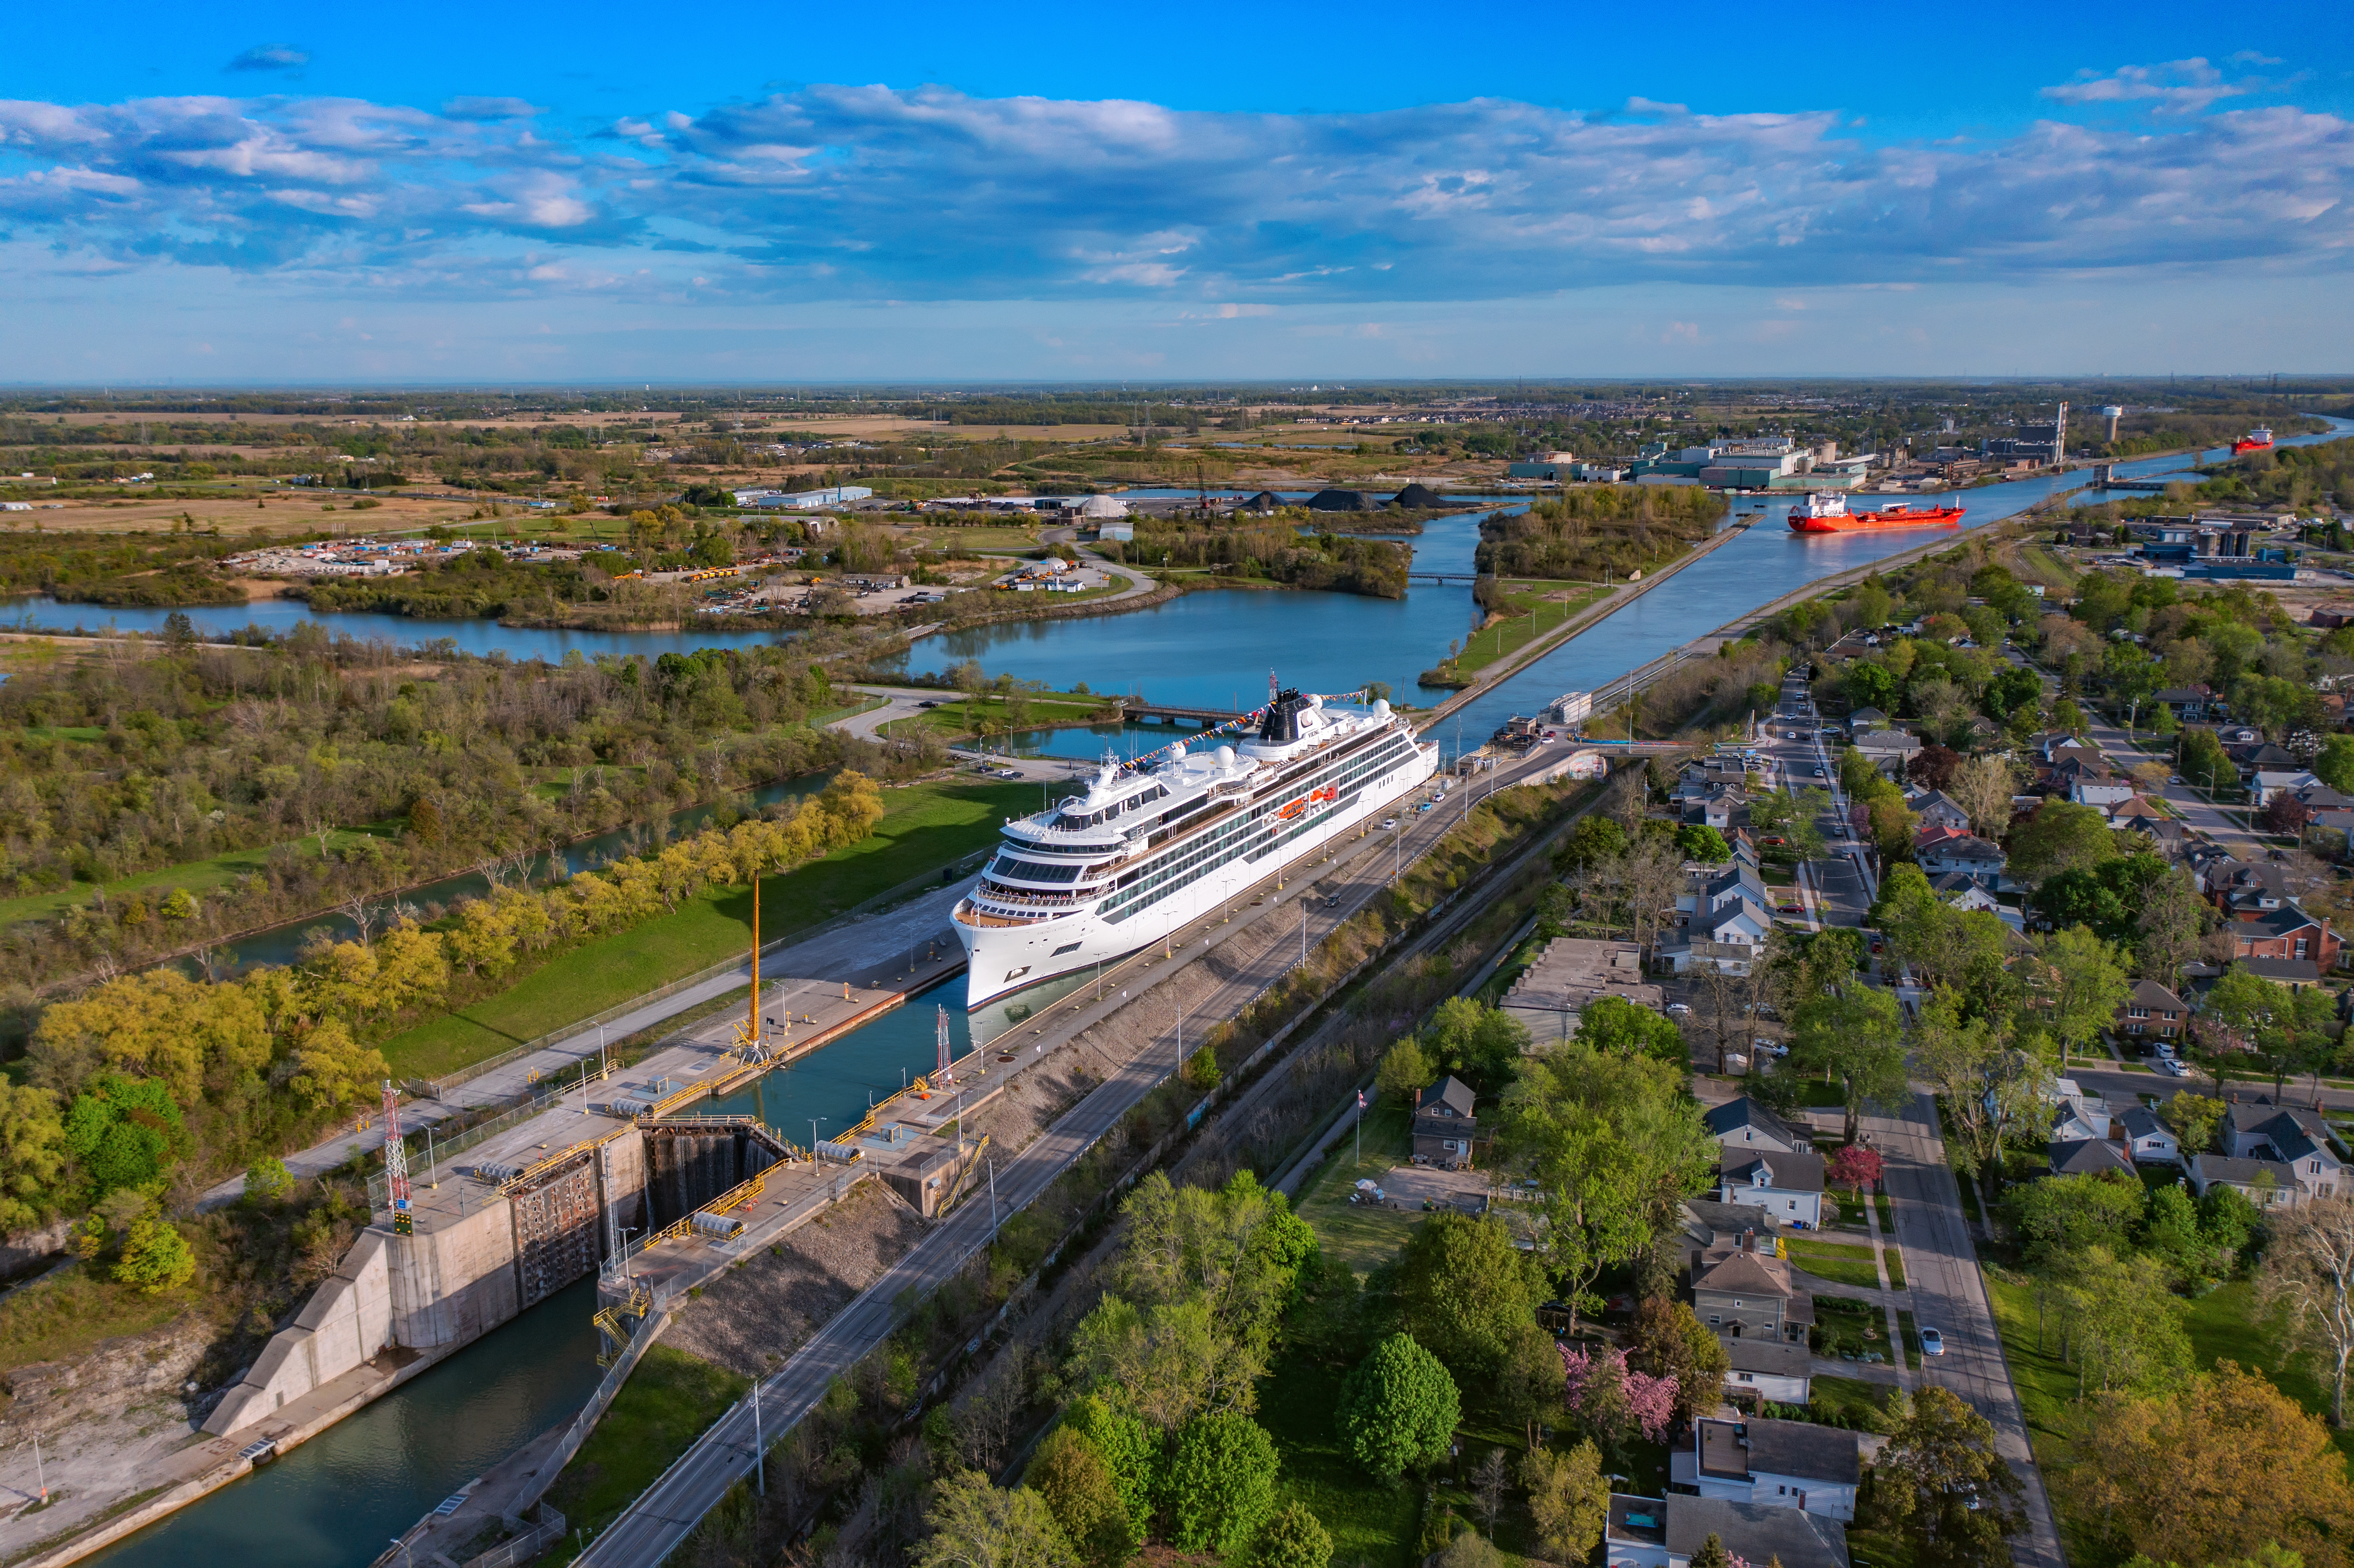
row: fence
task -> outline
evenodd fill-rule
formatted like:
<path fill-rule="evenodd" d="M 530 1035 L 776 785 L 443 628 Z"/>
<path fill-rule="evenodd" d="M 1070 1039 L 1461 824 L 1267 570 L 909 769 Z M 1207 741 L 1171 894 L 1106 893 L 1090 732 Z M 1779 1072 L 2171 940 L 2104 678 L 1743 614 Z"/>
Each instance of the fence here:
<path fill-rule="evenodd" d="M 569 1426 L 549 1457 L 539 1466 L 535 1478 L 542 1496 L 574 1458 L 642 1357 L 668 1325 L 667 1295 L 654 1298 L 626 1346 L 611 1363 L 592 1396 Z M 542 1506 L 543 1514 L 554 1512 Z M 529 1504 L 519 1499 L 519 1508 Z"/>
<path fill-rule="evenodd" d="M 524 1532 L 470 1560 L 463 1568 L 513 1568 L 530 1562 L 542 1552 L 563 1539 L 567 1528 L 564 1516 L 551 1506 L 542 1503 L 539 1508 L 540 1521 Z"/>

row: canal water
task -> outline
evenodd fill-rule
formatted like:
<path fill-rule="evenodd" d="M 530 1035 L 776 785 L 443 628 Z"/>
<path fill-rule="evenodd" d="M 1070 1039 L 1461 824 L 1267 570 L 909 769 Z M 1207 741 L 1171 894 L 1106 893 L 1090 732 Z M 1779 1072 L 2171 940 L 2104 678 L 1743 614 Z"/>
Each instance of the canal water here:
<path fill-rule="evenodd" d="M 281 1460 L 92 1559 L 111 1568 L 163 1568 L 189 1562 L 233 1562 L 245 1568 L 359 1568 L 440 1499 L 581 1405 L 596 1383 L 593 1281 L 583 1281 Z M 1333 692 L 1381 678 L 1403 694 L 1470 623 L 1468 590 L 1416 586 L 1403 602 L 1288 592 L 1204 592 L 1132 615 L 991 630 L 938 647 L 919 643 L 913 668 L 935 669 L 965 657 L 1062 687 L 1082 678 L 1098 691 L 1140 690 L 1156 700 L 1212 707 L 1256 702 L 1271 665 L 1286 683 Z M 1772 502 L 1766 520 L 1469 706 L 1466 741 L 1566 690 L 1591 687 L 1814 579 L 1905 548 L 1904 535 L 1797 539 L 1781 524 L 1789 503 Z M 874 1100 L 935 1064 L 938 1008 L 947 1007 L 956 1050 L 1021 1022 L 1002 1010 L 968 1019 L 954 980 L 708 1109 L 755 1114 L 793 1140 L 854 1125 Z M 489 625 L 335 615 L 333 628 L 409 643 L 445 628 L 471 651 L 559 659 L 565 651 L 654 652 L 765 638 L 525 632 Z M 1438 523 L 1415 540 L 1417 571 L 1468 570 L 1477 526 L 1467 519 Z M 2063 487 L 2049 478 L 1967 492 L 1970 527 L 2007 517 Z M 2179 458 L 2119 465 L 2121 477 L 2149 477 L 2180 471 Z M 2301 441 L 2354 434 L 2354 421 L 2335 420 L 2330 433 Z M 1054 1000 L 1043 994 L 1008 1000 L 1015 1009 Z"/>

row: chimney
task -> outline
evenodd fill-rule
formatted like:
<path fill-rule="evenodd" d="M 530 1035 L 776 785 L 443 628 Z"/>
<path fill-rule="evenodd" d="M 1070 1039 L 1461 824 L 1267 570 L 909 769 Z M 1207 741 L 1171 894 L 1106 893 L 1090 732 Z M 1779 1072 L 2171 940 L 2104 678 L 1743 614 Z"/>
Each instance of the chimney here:
<path fill-rule="evenodd" d="M 1740 1251 L 1754 1254 L 1755 1250 L 1755 1234 L 1754 1228 L 1747 1228 L 1741 1234 Z"/>

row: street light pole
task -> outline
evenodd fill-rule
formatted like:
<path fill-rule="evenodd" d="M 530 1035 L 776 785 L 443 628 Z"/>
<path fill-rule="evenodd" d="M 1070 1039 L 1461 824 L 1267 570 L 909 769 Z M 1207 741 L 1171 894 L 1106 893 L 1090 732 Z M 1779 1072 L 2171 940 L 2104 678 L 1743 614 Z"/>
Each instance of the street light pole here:
<path fill-rule="evenodd" d="M 812 1118 L 811 1121 L 812 1131 L 812 1139 L 811 1147 L 811 1159 L 814 1164 L 818 1158 L 818 1140 L 817 1128 L 822 1121 L 829 1118 Z"/>

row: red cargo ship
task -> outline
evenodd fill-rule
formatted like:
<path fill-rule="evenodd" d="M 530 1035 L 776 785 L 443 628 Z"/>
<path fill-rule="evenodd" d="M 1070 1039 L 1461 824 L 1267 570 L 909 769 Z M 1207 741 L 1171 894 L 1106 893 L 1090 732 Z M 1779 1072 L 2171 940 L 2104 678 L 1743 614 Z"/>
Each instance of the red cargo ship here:
<path fill-rule="evenodd" d="M 1873 512 L 1850 513 L 1844 493 L 1818 492 L 1809 493 L 1805 508 L 1792 512 L 1787 522 L 1793 533 L 1819 534 L 1881 529 L 1956 525 L 1966 511 L 1961 506 L 1932 506 L 1917 508 L 1902 503 Z"/>
<path fill-rule="evenodd" d="M 2246 437 L 2233 442 L 2232 449 L 2234 455 L 2253 451 L 2271 450 L 2274 446 L 2274 432 L 2268 428 L 2259 427 L 2252 429 Z"/>

